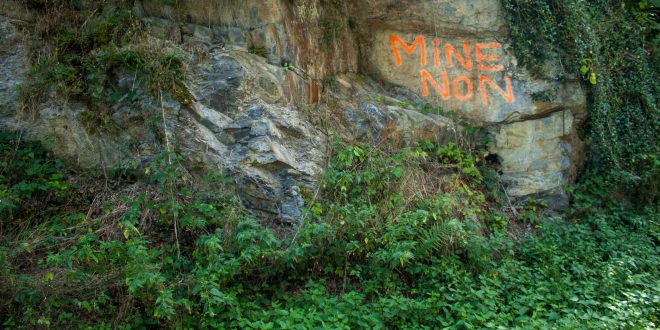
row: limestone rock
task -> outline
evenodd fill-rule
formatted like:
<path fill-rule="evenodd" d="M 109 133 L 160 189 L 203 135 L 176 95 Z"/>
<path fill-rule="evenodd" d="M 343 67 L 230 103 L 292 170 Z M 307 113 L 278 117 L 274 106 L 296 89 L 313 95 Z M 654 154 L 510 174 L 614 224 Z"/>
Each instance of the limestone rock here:
<path fill-rule="evenodd" d="M 562 110 L 539 119 L 523 121 L 500 125 L 494 129 L 495 145 L 491 151 L 497 154 L 502 163 L 502 179 L 507 185 L 507 191 L 514 198 L 529 197 L 549 197 L 551 206 L 558 209 L 566 207 L 568 201 L 563 191 L 567 183 L 574 180 L 576 173 L 576 168 L 580 165 L 581 143 L 573 141 L 575 134 L 574 117 L 570 111 Z"/>
<path fill-rule="evenodd" d="M 442 114 L 453 112 L 468 119 L 472 126 L 485 126 L 494 140 L 491 152 L 499 156 L 503 180 L 511 197 L 542 196 L 558 207 L 566 206 L 563 186 L 573 180 L 583 152 L 575 130 L 584 117 L 586 102 L 579 83 L 565 76 L 559 63 L 550 63 L 545 77 L 534 77 L 518 64 L 510 45 L 499 0 L 452 1 L 448 0 L 276 1 L 181 0 L 174 6 L 151 0 L 134 1 L 134 12 L 142 21 L 151 37 L 146 40 L 155 47 L 173 48 L 185 55 L 188 75 L 183 83 L 193 99 L 183 106 L 166 95 L 161 99 L 145 96 L 131 101 L 121 100 L 99 121 L 85 105 L 59 99 L 55 94 L 29 118 L 21 117 L 17 89 L 29 67 L 27 44 L 15 21 L 34 24 L 16 0 L 0 3 L 0 112 L 0 129 L 21 129 L 27 137 L 44 141 L 52 150 L 82 167 L 97 168 L 146 163 L 162 150 L 165 136 L 190 170 L 220 170 L 234 178 L 243 202 L 261 216 L 291 223 L 299 218 L 304 204 L 301 191 L 318 187 L 328 140 L 316 123 L 324 120 L 347 137 L 369 141 L 386 140 L 404 144 L 426 138 L 441 143 L 462 139 L 466 130 Z M 131 89 L 135 85 L 130 73 L 117 72 L 119 89 L 146 95 L 148 91 Z M 444 111 L 425 113 L 419 110 L 427 103 Z M 148 114 L 165 115 L 155 122 Z"/>
<path fill-rule="evenodd" d="M 18 95 L 17 87 L 23 82 L 23 69 L 26 67 L 28 58 L 26 48 L 22 42 L 22 38 L 16 27 L 10 18 L 0 16 L 0 55 L 0 116 L 10 115 L 9 111 L 12 109 L 17 109 Z"/>
<path fill-rule="evenodd" d="M 499 0 L 479 0 L 461 3 L 447 0 L 396 1 L 392 0 L 367 0 L 353 3 L 356 36 L 360 41 L 361 70 L 383 83 L 396 85 L 398 90 L 404 94 L 415 93 L 421 100 L 415 102 L 429 102 L 467 118 L 473 126 L 489 127 L 496 144 L 492 151 L 498 155 L 502 163 L 502 178 L 510 195 L 521 198 L 540 195 L 559 209 L 568 202 L 562 188 L 574 180 L 576 168 L 580 165 L 581 144 L 576 133 L 576 127 L 585 118 L 586 98 L 578 82 L 565 75 L 558 62 L 550 63 L 544 77 L 534 77 L 517 63 L 505 26 Z"/>
<path fill-rule="evenodd" d="M 419 104 L 419 99 L 415 94 L 397 90 L 393 92 L 377 88 L 378 84 L 369 78 L 352 75 L 341 75 L 336 78 L 338 86 L 335 91 L 328 93 L 336 107 L 342 110 L 339 116 L 343 125 L 347 130 L 343 133 L 357 139 L 364 139 L 374 141 L 385 141 L 397 144 L 413 144 L 420 140 L 430 140 L 438 144 L 442 144 L 459 139 L 464 133 L 463 128 L 447 117 L 433 113 L 423 113 L 412 104 Z"/>

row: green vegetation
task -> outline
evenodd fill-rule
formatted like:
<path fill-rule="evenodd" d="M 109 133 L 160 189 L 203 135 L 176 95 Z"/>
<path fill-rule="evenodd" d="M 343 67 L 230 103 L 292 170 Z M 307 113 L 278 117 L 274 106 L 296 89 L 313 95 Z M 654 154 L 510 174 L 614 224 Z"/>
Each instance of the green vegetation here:
<path fill-rule="evenodd" d="M 39 145 L 28 142 L 19 142 L 20 137 L 5 133 L 1 133 L 0 139 L 0 216 L 7 221 L 11 221 L 15 218 L 24 218 L 37 220 L 40 216 L 38 204 L 31 204 L 37 197 L 47 205 L 51 201 L 56 201 L 69 187 L 63 179 L 61 162 L 53 161 L 47 159 L 45 150 Z"/>
<path fill-rule="evenodd" d="M 263 57 L 267 57 L 268 52 L 266 48 L 262 46 L 257 46 L 256 44 L 252 43 L 250 43 L 248 47 L 248 52 L 255 55 Z"/>
<path fill-rule="evenodd" d="M 659 147 L 660 118 L 657 104 L 659 92 L 656 80 L 659 72 L 658 59 L 658 37 L 660 30 L 659 14 L 660 8 L 658 1 L 636 0 L 619 1 L 605 0 L 586 1 L 580 0 L 502 0 L 503 5 L 507 13 L 509 30 L 512 37 L 517 58 L 535 74 L 543 74 L 545 63 L 557 55 L 568 74 L 582 77 L 589 92 L 590 107 L 584 134 L 589 146 L 588 173 L 583 178 L 599 177 L 606 185 L 609 191 L 638 196 L 635 200 L 639 206 L 657 203 L 660 170 Z"/>
<path fill-rule="evenodd" d="M 72 98 L 86 103 L 92 108 L 99 110 L 122 100 L 135 101 L 146 89 L 147 95 L 157 95 L 161 92 L 168 92 L 177 100 L 185 104 L 190 101 L 190 96 L 183 82 L 184 66 L 181 55 L 162 46 L 150 44 L 143 36 L 142 23 L 132 15 L 129 2 L 117 1 L 109 3 L 98 1 L 76 1 L 48 0 L 30 2 L 41 21 L 34 28 L 33 34 L 40 40 L 34 51 L 35 62 L 27 83 L 21 87 L 26 105 L 31 105 L 41 101 L 53 90 L 66 99 Z M 137 78 L 132 87 L 120 86 L 117 82 L 124 75 Z"/>
<path fill-rule="evenodd" d="M 410 149 L 337 142 L 318 193 L 305 192 L 307 208 L 299 225 L 291 228 L 258 222 L 240 205 L 227 178 L 212 173 L 201 179 L 184 170 L 176 154 L 166 152 L 145 167 L 103 178 L 66 168 L 37 144 L 25 142 L 14 132 L 0 135 L 0 328 L 120 328 L 354 328 L 641 329 L 658 327 L 660 311 L 660 266 L 657 194 L 658 165 L 655 84 L 656 7 L 644 2 L 504 0 L 519 58 L 537 74 L 542 74 L 542 63 L 558 52 L 570 70 L 583 75 L 593 104 L 586 133 L 592 148 L 590 164 L 579 185 L 571 188 L 572 206 L 567 215 L 551 217 L 539 201 L 515 208 L 498 189 L 497 174 L 483 157 L 483 151 L 468 151 L 453 143 L 439 145 L 423 140 Z M 178 55 L 150 47 L 141 37 L 141 25 L 128 10 L 130 2 L 30 0 L 26 4 L 50 17 L 35 32 L 45 46 L 24 89 L 26 101 L 50 91 L 90 104 L 91 111 L 125 100 L 134 101 L 144 89 L 152 96 L 167 92 L 184 104 L 190 98 L 181 80 L 185 66 Z M 118 88 L 117 77 L 126 72 L 141 79 L 133 89 Z M 321 21 L 322 41 L 335 39 L 342 30 Z M 641 194 L 634 205 L 620 194 L 633 192 Z M 419 111 L 449 114 L 425 104 Z M 337 79 L 328 76 L 323 83 L 333 90 Z M 535 95 L 535 100 L 551 100 L 553 95 Z M 289 62 L 282 61 L 282 69 L 293 70 Z M 332 0 L 339 12 L 341 2 Z"/>
<path fill-rule="evenodd" d="M 65 170 L 37 145 L 18 142 L 17 135 L 5 134 L 0 142 L 0 194 L 3 204 L 0 231 L 0 322 L 4 328 L 92 328 L 193 327 L 308 328 L 340 327 L 363 328 L 580 328 L 643 328 L 658 325 L 660 298 L 657 208 L 634 212 L 611 200 L 600 199 L 588 192 L 576 193 L 570 220 L 542 220 L 533 228 L 539 235 L 508 237 L 506 228 L 525 228 L 516 215 L 491 209 L 500 197 L 489 188 L 490 170 L 454 144 L 439 146 L 424 142 L 414 149 L 381 150 L 362 145 L 334 145 L 337 151 L 326 172 L 320 199 L 312 201 L 303 223 L 290 235 L 279 234 L 252 219 L 239 205 L 225 179 L 215 174 L 199 181 L 178 166 L 176 155 L 166 154 L 132 176 L 117 177 L 100 186 L 97 179 Z"/>
<path fill-rule="evenodd" d="M 340 0 L 321 0 L 320 4 L 323 11 L 319 19 L 318 24 L 321 35 L 320 36 L 320 44 L 325 47 L 333 45 L 341 36 L 346 30 L 348 26 L 348 18 L 344 1 Z"/>
<path fill-rule="evenodd" d="M 323 85 L 326 86 L 333 92 L 337 90 L 337 80 L 336 76 L 328 76 L 323 79 Z"/>

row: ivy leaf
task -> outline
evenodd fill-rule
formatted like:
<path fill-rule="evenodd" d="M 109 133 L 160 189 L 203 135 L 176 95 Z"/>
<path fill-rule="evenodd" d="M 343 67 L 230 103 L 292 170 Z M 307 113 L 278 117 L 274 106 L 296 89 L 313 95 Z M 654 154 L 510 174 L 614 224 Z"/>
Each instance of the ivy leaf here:
<path fill-rule="evenodd" d="M 116 102 L 120 100 L 124 97 L 124 94 L 117 92 L 112 92 L 108 97 L 108 101 L 112 103 Z"/>
<path fill-rule="evenodd" d="M 54 278 L 54 274 L 51 272 L 47 272 L 44 277 L 44 280 L 47 282 L 52 281 Z"/>
<path fill-rule="evenodd" d="M 584 76 L 585 73 L 586 75 L 589 70 L 587 66 L 586 65 L 582 65 L 584 66 L 581 66 L 580 71 Z"/>

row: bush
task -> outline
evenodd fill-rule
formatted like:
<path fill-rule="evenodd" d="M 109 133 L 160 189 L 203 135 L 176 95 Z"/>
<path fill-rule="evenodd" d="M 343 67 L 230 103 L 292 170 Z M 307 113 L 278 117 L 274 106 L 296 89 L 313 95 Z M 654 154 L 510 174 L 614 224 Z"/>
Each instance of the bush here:
<path fill-rule="evenodd" d="M 655 325 L 660 305 L 657 213 L 653 208 L 637 214 L 617 204 L 595 202 L 583 194 L 571 220 L 540 221 L 540 236 L 521 237 L 516 243 L 500 229 L 489 235 L 485 225 L 516 221 L 515 217 L 493 221 L 486 203 L 482 176 L 475 174 L 473 158 L 454 145 L 438 146 L 423 142 L 418 148 L 389 151 L 360 146 L 335 145 L 338 150 L 327 171 L 320 196 L 294 235 L 281 235 L 251 218 L 234 197 L 227 179 L 215 174 L 201 181 L 186 173 L 175 154 L 165 154 L 135 176 L 142 180 L 108 185 L 117 188 L 98 199 L 86 199 L 77 207 L 52 208 L 39 214 L 39 222 L 20 222 L 31 214 L 15 211 L 11 222 L 3 222 L 3 239 L 0 245 L 0 322 L 5 328 L 62 327 L 112 327 L 305 328 L 328 327 L 377 328 L 636 328 Z M 74 178 L 36 146 L 11 139 L 2 142 L 3 155 L 24 155 L 49 176 L 35 176 L 3 162 L 2 173 L 16 173 L 2 184 L 14 195 L 21 182 L 40 182 L 47 191 L 75 194 Z M 423 167 L 435 175 L 441 170 L 450 179 L 444 189 L 455 189 L 454 194 L 440 193 L 408 198 L 400 193 L 412 174 Z M 40 193 L 19 198 L 53 200 Z M 53 188 L 46 185 L 53 173 L 60 173 Z"/>
<path fill-rule="evenodd" d="M 63 166 L 61 162 L 48 159 L 46 150 L 37 144 L 29 142 L 20 142 L 20 134 L 0 132 L 0 217 L 5 222 L 11 221 L 16 217 L 24 216 L 33 217 L 24 213 L 29 212 L 39 213 L 38 201 L 44 202 L 46 207 L 50 202 L 56 201 L 58 196 L 68 189 L 68 185 L 63 179 L 61 171 Z"/>

